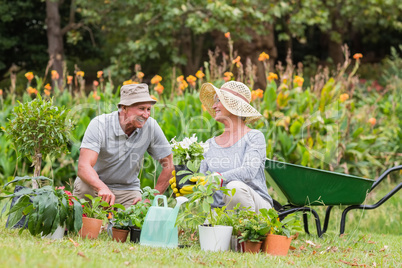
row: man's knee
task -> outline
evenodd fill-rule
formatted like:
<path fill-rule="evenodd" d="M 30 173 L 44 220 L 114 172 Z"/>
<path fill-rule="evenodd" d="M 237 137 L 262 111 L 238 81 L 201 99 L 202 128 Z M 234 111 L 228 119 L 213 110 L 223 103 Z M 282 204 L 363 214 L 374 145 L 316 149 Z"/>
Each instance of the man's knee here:
<path fill-rule="evenodd" d="M 74 183 L 74 186 L 73 195 L 79 198 L 80 199 L 87 199 L 84 194 L 88 194 L 92 196 L 96 196 L 96 192 L 87 184 L 77 177 Z"/>

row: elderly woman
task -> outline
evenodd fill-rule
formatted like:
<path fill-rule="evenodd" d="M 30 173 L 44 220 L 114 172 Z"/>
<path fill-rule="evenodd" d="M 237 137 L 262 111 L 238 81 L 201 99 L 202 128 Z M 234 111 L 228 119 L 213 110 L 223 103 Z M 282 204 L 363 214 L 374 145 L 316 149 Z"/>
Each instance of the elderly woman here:
<path fill-rule="evenodd" d="M 204 155 L 204 159 L 201 164 L 200 171 L 205 174 L 207 171 L 220 173 L 225 179 L 222 184 L 230 189 L 236 188 L 236 194 L 231 198 L 219 192 L 214 193 L 214 207 L 220 207 L 227 205 L 227 209 L 232 209 L 237 203 L 241 203 L 241 207 L 245 207 L 256 212 L 263 208 L 269 209 L 273 206 L 273 202 L 268 192 L 266 184 L 264 171 L 266 155 L 266 144 L 264 134 L 258 130 L 250 129 L 247 124 L 254 122 L 263 116 L 250 105 L 251 97 L 250 89 L 245 84 L 235 81 L 230 81 L 218 88 L 209 83 L 203 84 L 200 91 L 200 100 L 206 109 L 214 119 L 224 125 L 224 131 L 221 135 L 210 138 L 207 142 L 209 149 Z"/>

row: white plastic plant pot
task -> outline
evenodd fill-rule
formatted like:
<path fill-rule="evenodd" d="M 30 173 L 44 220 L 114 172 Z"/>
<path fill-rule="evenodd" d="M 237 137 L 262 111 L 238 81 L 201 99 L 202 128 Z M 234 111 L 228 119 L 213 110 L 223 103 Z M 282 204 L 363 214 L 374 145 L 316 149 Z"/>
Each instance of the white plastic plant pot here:
<path fill-rule="evenodd" d="M 228 251 L 230 246 L 231 238 L 233 227 L 231 226 L 224 226 L 218 225 L 213 227 L 207 226 L 203 226 L 199 225 L 199 236 L 201 249 L 205 251 Z"/>
<path fill-rule="evenodd" d="M 65 227 L 63 226 L 58 226 L 58 227 L 53 234 L 49 234 L 45 236 L 42 236 L 42 238 L 53 239 L 51 240 L 61 239 L 63 238 L 65 231 Z"/>

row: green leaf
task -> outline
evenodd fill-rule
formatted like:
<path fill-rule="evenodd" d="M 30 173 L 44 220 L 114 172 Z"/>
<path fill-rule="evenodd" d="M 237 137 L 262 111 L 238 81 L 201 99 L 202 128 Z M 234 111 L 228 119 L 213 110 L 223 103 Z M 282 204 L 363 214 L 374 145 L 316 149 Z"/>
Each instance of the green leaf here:
<path fill-rule="evenodd" d="M 202 203 L 202 207 L 204 212 L 207 213 L 209 213 L 210 209 L 210 202 L 209 204 L 207 199 L 204 199 Z"/>

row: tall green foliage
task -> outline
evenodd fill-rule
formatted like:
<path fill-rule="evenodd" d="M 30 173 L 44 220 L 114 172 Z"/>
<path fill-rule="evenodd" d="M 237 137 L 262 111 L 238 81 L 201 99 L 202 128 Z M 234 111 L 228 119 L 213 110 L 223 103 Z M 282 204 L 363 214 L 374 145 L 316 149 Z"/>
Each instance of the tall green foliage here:
<path fill-rule="evenodd" d="M 35 168 L 34 176 L 40 176 L 42 158 L 49 154 L 57 155 L 68 152 L 68 144 L 71 131 L 73 127 L 73 122 L 68 116 L 68 110 L 53 105 L 53 100 L 46 100 L 39 96 L 31 102 L 21 103 L 15 107 L 7 126 L 2 128 L 18 149 L 22 154 L 31 157 Z"/>

